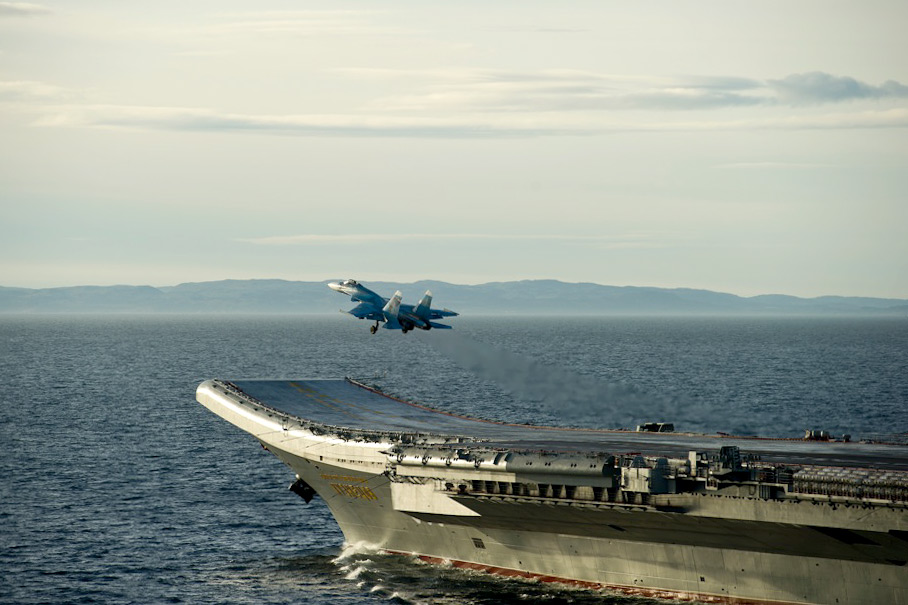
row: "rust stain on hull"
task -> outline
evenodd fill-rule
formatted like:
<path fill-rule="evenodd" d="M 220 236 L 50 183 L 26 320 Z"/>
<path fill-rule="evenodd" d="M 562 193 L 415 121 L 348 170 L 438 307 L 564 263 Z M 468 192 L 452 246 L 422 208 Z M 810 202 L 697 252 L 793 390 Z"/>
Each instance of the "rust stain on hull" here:
<path fill-rule="evenodd" d="M 763 600 L 743 599 L 730 596 L 696 592 L 696 593 L 593 582 L 535 573 L 516 569 L 495 566 L 473 562 L 442 558 L 415 553 L 384 549 L 383 553 L 414 557 L 424 562 L 435 565 L 448 565 L 461 569 L 483 572 L 509 578 L 516 578 L 563 585 L 595 591 L 602 590 L 617 592 L 630 596 L 727 605 L 792 605 L 793 601 Z"/>

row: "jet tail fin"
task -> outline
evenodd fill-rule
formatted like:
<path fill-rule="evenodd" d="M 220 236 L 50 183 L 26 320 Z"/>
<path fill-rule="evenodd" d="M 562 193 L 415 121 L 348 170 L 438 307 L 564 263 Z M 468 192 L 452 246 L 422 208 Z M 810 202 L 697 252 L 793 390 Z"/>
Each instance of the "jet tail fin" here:
<path fill-rule="evenodd" d="M 385 314 L 395 318 L 398 316 L 402 295 L 401 291 L 397 290 L 394 295 L 383 308 L 383 311 Z"/>
<path fill-rule="evenodd" d="M 432 295 L 431 291 L 427 290 L 425 294 L 414 309 L 414 314 L 421 319 L 428 319 L 430 314 Z"/>

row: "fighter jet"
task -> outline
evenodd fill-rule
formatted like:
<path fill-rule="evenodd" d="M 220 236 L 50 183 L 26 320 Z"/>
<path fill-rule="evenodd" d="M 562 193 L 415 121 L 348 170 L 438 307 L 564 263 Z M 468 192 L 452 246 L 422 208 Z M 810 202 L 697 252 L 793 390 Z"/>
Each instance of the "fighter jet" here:
<path fill-rule="evenodd" d="M 329 288 L 350 296 L 352 301 L 360 304 L 346 312 L 358 318 L 376 321 L 369 331 L 374 335 L 383 321 L 385 329 L 400 329 L 404 334 L 415 328 L 424 330 L 437 329 L 451 329 L 451 326 L 437 323 L 431 320 L 457 316 L 458 313 L 448 310 L 431 310 L 432 293 L 428 290 L 416 306 L 401 303 L 402 293 L 398 290 L 391 299 L 386 299 L 352 279 L 328 283 Z"/>

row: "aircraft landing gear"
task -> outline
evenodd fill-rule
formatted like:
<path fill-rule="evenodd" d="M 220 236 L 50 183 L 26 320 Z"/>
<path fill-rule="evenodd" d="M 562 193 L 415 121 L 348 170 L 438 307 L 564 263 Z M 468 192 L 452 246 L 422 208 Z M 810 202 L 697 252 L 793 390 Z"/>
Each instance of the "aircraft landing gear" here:
<path fill-rule="evenodd" d="M 377 331 L 378 329 L 378 322 L 376 322 L 376 324 L 372 326 L 370 326 L 370 333 L 374 335 Z"/>

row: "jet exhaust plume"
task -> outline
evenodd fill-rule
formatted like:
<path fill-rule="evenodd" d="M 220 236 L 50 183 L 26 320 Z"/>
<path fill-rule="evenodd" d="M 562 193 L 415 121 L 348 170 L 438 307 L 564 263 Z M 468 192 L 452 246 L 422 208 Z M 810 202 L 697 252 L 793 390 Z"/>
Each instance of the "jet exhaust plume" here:
<path fill-rule="evenodd" d="M 631 385 L 605 381 L 595 377 L 578 374 L 567 369 L 538 361 L 489 344 L 479 342 L 455 333 L 447 332 L 429 341 L 440 352 L 465 369 L 485 379 L 496 382 L 499 386 L 521 400 L 539 405 L 566 422 L 601 428 L 631 428 L 644 421 L 677 421 L 681 403 L 673 398 L 644 393 Z"/>

